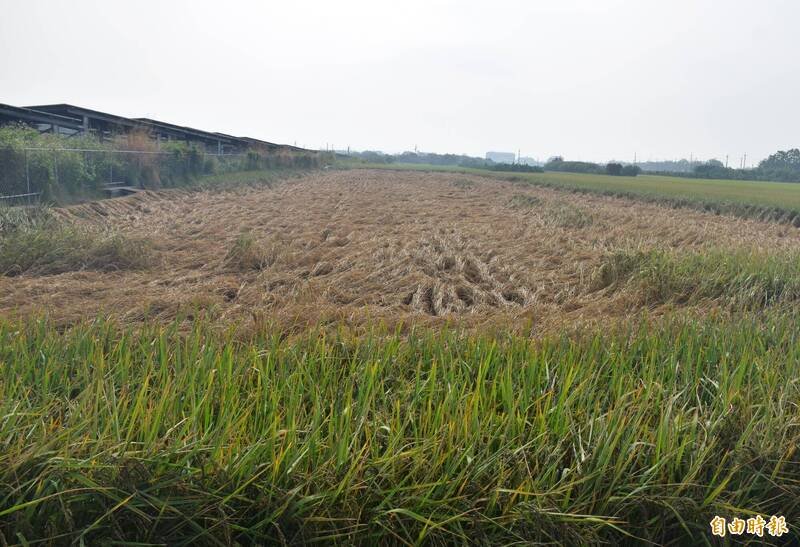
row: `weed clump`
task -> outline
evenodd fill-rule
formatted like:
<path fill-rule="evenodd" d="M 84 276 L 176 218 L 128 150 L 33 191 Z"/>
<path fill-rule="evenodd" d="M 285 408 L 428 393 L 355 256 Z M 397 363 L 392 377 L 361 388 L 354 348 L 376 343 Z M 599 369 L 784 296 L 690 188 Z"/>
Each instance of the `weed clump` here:
<path fill-rule="evenodd" d="M 32 208 L 10 207 L 0 206 L 0 236 L 20 231 L 28 231 L 53 224 L 54 220 L 51 209 L 45 205 Z"/>
<path fill-rule="evenodd" d="M 561 203 L 549 208 L 545 209 L 543 213 L 545 221 L 557 227 L 564 228 L 580 229 L 592 226 L 595 220 L 592 214 L 584 209 L 565 203 Z"/>
<path fill-rule="evenodd" d="M 153 247 L 148 239 L 128 237 L 112 231 L 92 230 L 57 221 L 48 207 L 40 207 L 31 209 L 11 208 L 0 209 L 0 274 L 11 277 L 24 274 L 41 275 L 53 275 L 71 271 L 90 270 L 105 271 L 143 269 L 150 265 L 153 257 Z"/>
<path fill-rule="evenodd" d="M 514 209 L 525 209 L 537 207 L 541 204 L 541 200 L 539 198 L 525 194 L 516 194 L 512 196 L 508 206 Z"/>
<path fill-rule="evenodd" d="M 274 252 L 264 247 L 249 233 L 244 233 L 239 235 L 227 253 L 223 262 L 226 267 L 239 271 L 262 270 L 272 265 L 275 261 L 276 257 Z"/>
<path fill-rule="evenodd" d="M 690 304 L 705 300 L 725 300 L 735 307 L 754 309 L 780 304 L 800 301 L 800 256 L 792 253 L 781 255 L 764 255 L 754 252 L 722 253 L 670 253 L 658 250 L 626 250 L 607 255 L 595 272 L 592 282 L 593 289 L 632 287 L 644 304 L 655 305 L 671 302 L 679 304 Z"/>
<path fill-rule="evenodd" d="M 51 223 L 34 229 L 17 230 L 0 238 L 0 274 L 11 277 L 24 274 L 39 275 L 53 275 L 73 271 L 89 270 L 106 271 L 143 269 L 150 265 L 153 257 L 153 250 L 150 241 L 142 238 L 130 238 L 114 232 L 104 232 Z"/>

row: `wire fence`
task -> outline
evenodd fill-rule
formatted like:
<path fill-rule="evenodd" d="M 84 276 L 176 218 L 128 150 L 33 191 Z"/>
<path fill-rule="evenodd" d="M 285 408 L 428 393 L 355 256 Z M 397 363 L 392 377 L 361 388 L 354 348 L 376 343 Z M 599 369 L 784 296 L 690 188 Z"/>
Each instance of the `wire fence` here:
<path fill-rule="evenodd" d="M 214 154 L 195 148 L 167 152 L 105 149 L 72 148 L 10 147 L 0 149 L 0 206 L 7 205 L 32 204 L 44 200 L 55 200 L 66 197 L 83 197 L 109 195 L 124 189 L 157 188 L 178 186 L 203 175 L 268 167 L 269 159 L 252 152 L 237 154 Z"/>

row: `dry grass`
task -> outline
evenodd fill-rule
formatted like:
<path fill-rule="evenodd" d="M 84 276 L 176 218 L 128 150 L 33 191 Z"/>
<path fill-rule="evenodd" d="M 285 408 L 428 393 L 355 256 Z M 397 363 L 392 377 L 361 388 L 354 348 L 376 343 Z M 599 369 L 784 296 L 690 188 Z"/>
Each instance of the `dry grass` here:
<path fill-rule="evenodd" d="M 67 323 L 105 311 L 131 322 L 154 316 L 164 319 L 201 313 L 222 321 L 279 321 L 288 326 L 331 321 L 359 324 L 378 319 L 390 324 L 459 322 L 471 326 L 500 325 L 539 330 L 566 324 L 594 322 L 654 308 L 621 285 L 597 291 L 592 281 L 608 254 L 628 249 L 705 252 L 714 249 L 797 249 L 800 235 L 791 227 L 672 209 L 615 198 L 579 195 L 459 174 L 357 170 L 317 173 L 272 187 L 251 187 L 221 192 L 155 192 L 56 210 L 54 214 L 82 226 L 99 229 L 113 227 L 126 236 L 152 238 L 158 259 L 148 271 L 72 272 L 49 276 L 22 275 L 13 279 L 0 277 L 0 315 L 45 310 L 57 321 Z"/>

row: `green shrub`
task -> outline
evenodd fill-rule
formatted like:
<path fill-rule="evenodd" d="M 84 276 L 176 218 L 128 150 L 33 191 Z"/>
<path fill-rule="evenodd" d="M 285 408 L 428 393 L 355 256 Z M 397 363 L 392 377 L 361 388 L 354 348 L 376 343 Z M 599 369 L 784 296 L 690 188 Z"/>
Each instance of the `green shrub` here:
<path fill-rule="evenodd" d="M 216 157 L 208 155 L 210 156 L 205 156 L 202 170 L 204 175 L 211 175 L 216 174 L 219 170 L 219 161 Z"/>
<path fill-rule="evenodd" d="M 253 150 L 249 150 L 246 154 L 245 158 L 244 169 L 249 171 L 261 169 L 261 157 L 259 153 Z"/>

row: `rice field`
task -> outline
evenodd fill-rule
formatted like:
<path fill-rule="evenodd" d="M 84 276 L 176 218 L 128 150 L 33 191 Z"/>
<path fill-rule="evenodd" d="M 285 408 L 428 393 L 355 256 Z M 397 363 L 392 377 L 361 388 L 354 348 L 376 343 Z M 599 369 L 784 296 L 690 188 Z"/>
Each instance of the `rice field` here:
<path fill-rule="evenodd" d="M 789 224 L 670 206 L 654 201 L 588 193 L 466 173 L 358 169 L 318 171 L 197 191 L 163 191 L 43 211 L 40 216 L 0 213 L 0 545 L 254 545 L 340 544 L 445 545 L 459 544 L 658 545 L 715 544 L 711 519 L 785 516 L 789 533 L 758 539 L 778 545 L 799 542 L 800 342 L 797 307 L 800 296 L 800 232 Z"/>
<path fill-rule="evenodd" d="M 506 178 L 546 187 L 552 187 L 581 192 L 632 198 L 672 206 L 687 207 L 750 218 L 763 218 L 792 223 L 800 211 L 800 185 L 793 183 L 735 180 L 698 179 L 642 174 L 636 177 L 627 177 L 559 172 L 502 174 L 481 169 L 411 164 L 367 164 L 343 163 L 347 168 L 359 168 L 412 171 L 444 172 L 455 172 L 494 178 Z M 800 219 L 794 226 L 800 225 Z"/>
<path fill-rule="evenodd" d="M 344 331 L 312 331 L 290 341 L 267 329 L 248 339 L 212 332 L 206 322 L 195 322 L 184 336 L 175 323 L 132 331 L 107 322 L 93 322 L 59 334 L 46 323 L 0 324 L 1 355 L 5 379 L 1 386 L 0 530 L 8 543 L 47 537 L 51 543 L 117 541 L 167 545 L 296 543 L 622 543 L 648 540 L 662 545 L 703 539 L 712 515 L 751 512 L 796 516 L 800 499 L 797 407 L 800 350 L 793 318 L 736 322 L 672 322 L 657 329 L 641 326 L 574 338 L 462 337 L 451 331 L 398 333 L 376 331 L 355 337 Z"/>
<path fill-rule="evenodd" d="M 38 261 L 26 270 L 21 263 L 32 254 L 21 251 L 0 261 L 0 313 L 11 316 L 47 313 L 54 322 L 68 324 L 108 313 L 128 323 L 153 318 L 169 322 L 179 315 L 205 315 L 221 323 L 259 324 L 265 319 L 281 322 L 287 329 L 337 321 L 352 325 L 376 322 L 436 325 L 456 323 L 479 330 L 491 326 L 539 332 L 644 312 L 662 314 L 674 306 L 668 297 L 657 305 L 642 304 L 638 289 L 630 283 L 601 284 L 597 279 L 616 255 L 661 252 L 679 264 L 695 255 L 736 253 L 757 265 L 766 254 L 790 265 L 800 246 L 800 232 L 788 225 L 722 216 L 611 197 L 576 194 L 514 182 L 460 174 L 356 170 L 332 171 L 285 179 L 282 183 L 245 185 L 231 190 L 153 192 L 53 210 L 51 214 L 74 230 L 104 235 L 101 241 L 124 238 L 147 251 L 147 267 L 93 267 L 91 258 L 69 270 L 50 271 Z M 17 243 L 19 249 L 33 247 L 28 236 Z M 132 256 L 119 264 L 136 264 Z M 793 277 L 788 265 L 782 275 Z M 40 247 L 60 247 L 54 241 Z"/>

